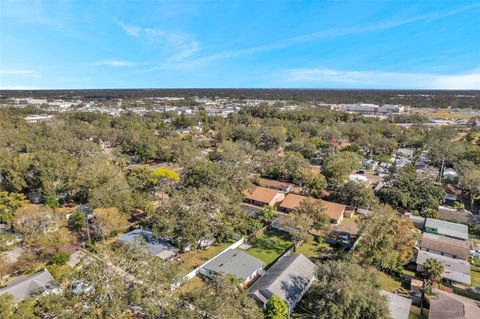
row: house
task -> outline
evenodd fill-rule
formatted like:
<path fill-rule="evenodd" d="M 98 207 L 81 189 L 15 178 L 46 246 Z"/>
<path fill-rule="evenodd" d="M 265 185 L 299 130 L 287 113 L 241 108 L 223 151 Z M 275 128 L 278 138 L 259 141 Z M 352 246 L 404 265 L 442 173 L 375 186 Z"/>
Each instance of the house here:
<path fill-rule="evenodd" d="M 333 229 L 333 236 L 336 242 L 340 242 L 350 248 L 355 242 L 358 239 L 360 230 L 358 224 L 354 221 L 344 221 L 337 225 Z"/>
<path fill-rule="evenodd" d="M 401 157 L 400 158 L 396 158 L 395 161 L 395 166 L 398 167 L 402 167 L 408 164 L 411 164 L 411 161 L 408 159 Z"/>
<path fill-rule="evenodd" d="M 472 213 L 464 209 L 460 210 L 455 209 L 443 206 L 439 206 L 439 219 L 459 223 L 468 223 L 472 217 Z"/>
<path fill-rule="evenodd" d="M 414 155 L 414 149 L 410 148 L 399 148 L 397 151 L 397 157 L 402 157 L 408 159 L 412 159 Z"/>
<path fill-rule="evenodd" d="M 480 127 L 480 117 L 478 116 L 474 116 L 472 117 L 468 120 L 467 125 L 473 127 Z"/>
<path fill-rule="evenodd" d="M 478 305 L 478 301 L 460 296 L 456 294 L 449 293 L 439 290 L 435 291 L 436 298 L 431 298 L 430 302 L 429 319 L 463 319 L 480 318 L 480 309 Z"/>
<path fill-rule="evenodd" d="M 446 168 L 443 173 L 443 178 L 453 180 L 458 176 L 458 172 L 455 169 L 451 168 Z"/>
<path fill-rule="evenodd" d="M 425 223 L 425 218 L 421 216 L 409 215 L 408 214 L 409 219 L 414 225 L 417 229 L 422 230 L 424 229 Z"/>
<path fill-rule="evenodd" d="M 128 245 L 137 243 L 141 245 L 145 245 L 152 255 L 156 256 L 164 260 L 168 260 L 174 257 L 178 254 L 179 250 L 175 247 L 170 244 L 165 238 L 158 237 L 154 237 L 151 231 L 140 229 L 136 229 L 124 234 L 117 238 L 117 243 L 121 245 Z"/>
<path fill-rule="evenodd" d="M 420 244 L 420 249 L 429 252 L 449 257 L 458 259 L 467 260 L 469 256 L 469 245 L 467 241 L 459 240 L 447 237 L 432 234 L 428 233 L 424 233 L 422 240 Z"/>
<path fill-rule="evenodd" d="M 321 201 L 323 204 L 325 209 L 324 213 L 330 217 L 332 223 L 339 224 L 343 220 L 346 207 L 345 205 L 335 203 L 326 201 Z M 320 201 L 317 199 L 303 196 L 294 194 L 288 194 L 279 206 L 280 210 L 287 213 L 295 209 L 299 208 L 304 200 Z"/>
<path fill-rule="evenodd" d="M 52 115 L 31 115 L 24 118 L 24 120 L 28 123 L 34 123 L 45 122 L 49 122 L 53 120 L 54 116 Z"/>
<path fill-rule="evenodd" d="M 257 178 L 256 182 L 257 181 L 258 185 L 267 188 L 274 190 L 280 191 L 286 193 L 288 193 L 292 191 L 294 185 L 290 183 L 283 182 L 275 180 L 263 178 Z"/>
<path fill-rule="evenodd" d="M 257 187 L 252 191 L 247 191 L 244 193 L 246 202 L 259 206 L 274 206 L 285 198 L 284 194 L 275 190 L 263 187 Z"/>
<path fill-rule="evenodd" d="M 302 254 L 281 257 L 264 275 L 251 286 L 248 291 L 251 296 L 264 307 L 272 295 L 282 298 L 286 303 L 290 311 L 292 311 L 311 285 L 315 278 L 316 267 L 315 264 Z"/>
<path fill-rule="evenodd" d="M 372 159 L 369 159 L 363 163 L 363 168 L 368 171 L 372 171 L 374 170 L 378 167 L 379 163 L 379 162 Z"/>
<path fill-rule="evenodd" d="M 416 259 L 417 269 L 418 272 L 422 272 L 425 261 L 429 259 L 434 259 L 441 262 L 444 266 L 444 270 L 442 274 L 442 278 L 467 285 L 471 285 L 470 270 L 470 265 L 467 261 L 453 258 L 422 250 L 419 250 Z"/>
<path fill-rule="evenodd" d="M 261 213 L 263 210 L 263 208 L 258 206 L 246 203 L 241 203 L 240 206 L 241 209 L 247 214 L 252 217 L 256 218 L 260 212 Z"/>
<path fill-rule="evenodd" d="M 412 300 L 393 293 L 382 290 L 380 292 L 382 296 L 386 297 L 388 305 L 390 316 L 391 319 L 408 319 L 412 302 Z"/>
<path fill-rule="evenodd" d="M 425 222 L 425 226 L 424 231 L 425 232 L 458 239 L 466 241 L 468 240 L 468 226 L 462 224 L 449 222 L 431 218 L 427 218 Z"/>
<path fill-rule="evenodd" d="M 7 294 L 11 294 L 16 302 L 22 301 L 27 298 L 46 293 L 56 288 L 54 279 L 50 273 L 46 269 L 30 276 L 24 276 L 16 279 L 8 283 L 5 287 L 0 289 L 0 295 Z"/>
<path fill-rule="evenodd" d="M 444 200 L 444 204 L 448 205 L 452 205 L 456 202 L 457 202 L 459 198 L 461 195 L 461 190 L 460 190 L 453 185 L 451 184 L 446 184 L 444 188 L 446 193 L 445 199 Z"/>
<path fill-rule="evenodd" d="M 238 249 L 230 249 L 215 257 L 204 265 L 200 270 L 200 274 L 205 276 L 211 278 L 219 274 L 229 274 L 242 279 L 243 286 L 250 283 L 262 273 L 263 262 L 247 253 Z"/>

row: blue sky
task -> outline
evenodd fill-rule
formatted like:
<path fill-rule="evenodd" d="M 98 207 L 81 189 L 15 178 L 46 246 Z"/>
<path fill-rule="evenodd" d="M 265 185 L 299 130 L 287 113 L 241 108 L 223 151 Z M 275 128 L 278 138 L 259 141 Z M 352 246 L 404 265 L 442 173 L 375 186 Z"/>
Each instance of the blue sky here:
<path fill-rule="evenodd" d="M 388 88 L 480 89 L 480 2 L 464 1 L 267 1 L 169 1 L 43 0 L 0 0 L 0 89 L 40 88 L 172 88 L 225 87 L 338 88 Z"/>

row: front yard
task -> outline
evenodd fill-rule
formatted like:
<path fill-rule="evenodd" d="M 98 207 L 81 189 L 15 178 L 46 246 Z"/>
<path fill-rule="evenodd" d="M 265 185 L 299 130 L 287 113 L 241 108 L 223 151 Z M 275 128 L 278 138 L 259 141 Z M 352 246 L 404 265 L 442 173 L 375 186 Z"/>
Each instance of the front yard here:
<path fill-rule="evenodd" d="M 273 262 L 289 248 L 292 246 L 293 242 L 290 235 L 288 233 L 280 231 L 273 229 L 268 230 L 262 235 L 256 238 L 248 244 L 252 246 L 245 251 L 253 256 L 263 261 L 267 267 Z"/>

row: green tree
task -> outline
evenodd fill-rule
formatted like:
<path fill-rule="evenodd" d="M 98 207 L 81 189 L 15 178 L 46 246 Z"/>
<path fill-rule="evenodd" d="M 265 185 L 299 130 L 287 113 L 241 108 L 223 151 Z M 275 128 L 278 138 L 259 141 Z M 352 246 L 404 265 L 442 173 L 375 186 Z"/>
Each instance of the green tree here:
<path fill-rule="evenodd" d="M 459 177 L 459 181 L 464 189 L 468 191 L 470 199 L 470 209 L 473 211 L 475 199 L 479 198 L 480 194 L 480 168 L 476 165 L 471 162 L 465 162 L 462 166 Z"/>
<path fill-rule="evenodd" d="M 262 220 L 264 224 L 268 223 L 270 221 L 278 215 L 278 212 L 272 207 L 266 204 L 258 217 Z"/>
<path fill-rule="evenodd" d="M 15 193 L 9 193 L 5 191 L 0 191 L 0 223 L 10 223 L 13 219 L 15 215 L 15 211 L 25 203 L 25 197 L 23 194 Z"/>
<path fill-rule="evenodd" d="M 332 195 L 335 200 L 342 203 L 356 207 L 363 206 L 370 206 L 375 204 L 379 201 L 374 194 L 372 189 L 363 183 L 354 181 L 349 181 L 336 187 Z"/>
<path fill-rule="evenodd" d="M 445 196 L 445 192 L 442 186 L 438 184 L 431 178 L 418 175 L 413 165 L 407 165 L 386 179 L 386 185 L 379 190 L 378 196 L 381 201 L 390 205 L 396 208 L 401 208 L 407 210 L 415 210 L 419 212 L 423 212 L 429 209 L 438 210 L 439 205 Z"/>
<path fill-rule="evenodd" d="M 365 318 L 378 319 L 384 319 L 389 318 L 389 312 L 386 299 L 380 295 L 381 287 L 375 271 L 367 267 L 362 267 L 354 263 L 347 261 L 328 261 L 319 265 L 316 276 L 317 280 L 314 282 L 301 302 L 301 306 L 306 309 L 316 317 L 314 318 L 327 319 L 333 318 L 340 319 L 361 319 Z"/>
<path fill-rule="evenodd" d="M 283 299 L 274 295 L 272 295 L 268 301 L 266 305 L 265 314 L 265 319 L 286 319 L 289 311 L 287 305 Z"/>
<path fill-rule="evenodd" d="M 412 223 L 407 217 L 399 215 L 395 210 L 387 206 L 379 206 L 373 209 L 373 213 L 361 221 L 361 238 L 358 243 L 355 250 L 355 256 L 359 258 L 360 263 L 375 266 L 380 269 L 394 272 L 400 270 L 404 264 L 408 263 L 413 253 L 413 249 L 415 244 L 414 233 L 415 228 Z"/>
<path fill-rule="evenodd" d="M 360 168 L 362 163 L 362 159 L 358 154 L 350 152 L 340 152 L 332 155 L 328 157 L 325 163 L 322 168 L 322 172 L 325 176 L 330 184 L 334 185 L 338 185 L 345 181 L 351 173 Z"/>
<path fill-rule="evenodd" d="M 435 281 L 440 279 L 442 274 L 443 274 L 444 268 L 444 264 L 439 261 L 433 258 L 429 258 L 424 262 L 423 267 L 423 272 L 425 275 L 426 279 L 431 281 Z"/>

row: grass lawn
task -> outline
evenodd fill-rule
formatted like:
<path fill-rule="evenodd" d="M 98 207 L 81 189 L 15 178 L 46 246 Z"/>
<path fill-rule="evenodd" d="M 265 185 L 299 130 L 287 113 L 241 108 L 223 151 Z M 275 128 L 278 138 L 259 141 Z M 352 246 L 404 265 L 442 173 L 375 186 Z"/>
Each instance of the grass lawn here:
<path fill-rule="evenodd" d="M 198 276 L 194 276 L 190 281 L 184 283 L 180 288 L 175 291 L 176 294 L 179 295 L 186 293 L 190 293 L 198 291 L 203 289 L 207 287 L 209 285 L 208 284 L 205 279 L 202 278 Z"/>
<path fill-rule="evenodd" d="M 179 263 L 179 267 L 187 271 L 190 271 L 201 265 L 207 261 L 221 252 L 233 243 L 233 241 L 213 245 L 205 249 L 182 254 L 179 257 L 180 261 Z"/>
<path fill-rule="evenodd" d="M 421 319 L 426 318 L 422 316 L 411 312 L 410 311 L 408 319 Z"/>
<path fill-rule="evenodd" d="M 297 249 L 297 253 L 302 254 L 312 259 L 316 259 L 320 257 L 326 253 L 331 252 L 333 249 L 328 243 L 324 242 L 318 242 L 314 239 L 311 239 L 306 242 L 302 243 L 300 247 Z"/>
<path fill-rule="evenodd" d="M 480 286 L 480 272 L 475 271 L 471 271 L 471 285 L 474 286 Z"/>
<path fill-rule="evenodd" d="M 381 284 L 382 288 L 383 289 L 387 291 L 392 292 L 396 289 L 401 287 L 401 281 L 400 281 L 392 276 L 384 273 L 382 272 L 378 272 L 378 277 Z"/>
<path fill-rule="evenodd" d="M 274 261 L 288 249 L 293 243 L 289 234 L 287 233 L 276 230 L 268 230 L 261 236 L 255 239 L 250 243 L 251 247 L 246 251 L 251 255 L 263 261 L 266 265 L 270 265 Z"/>

